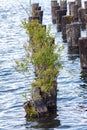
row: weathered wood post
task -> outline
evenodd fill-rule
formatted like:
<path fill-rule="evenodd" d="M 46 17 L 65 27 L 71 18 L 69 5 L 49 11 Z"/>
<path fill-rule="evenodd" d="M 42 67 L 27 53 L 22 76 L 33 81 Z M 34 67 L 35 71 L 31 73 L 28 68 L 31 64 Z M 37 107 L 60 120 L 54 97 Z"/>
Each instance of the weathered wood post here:
<path fill-rule="evenodd" d="M 60 10 L 60 6 L 56 5 L 54 6 L 52 6 L 52 23 L 55 24 L 56 24 L 57 14 L 57 10 Z"/>
<path fill-rule="evenodd" d="M 39 23 L 41 23 L 42 24 L 43 12 L 41 9 L 41 6 L 40 8 L 39 3 L 36 3 L 32 4 L 32 17 L 36 17 L 35 18 L 37 17 L 37 20 L 39 17 Z"/>
<path fill-rule="evenodd" d="M 78 47 L 78 40 L 81 36 L 80 23 L 78 22 L 74 22 L 70 24 L 67 24 L 66 27 L 66 31 L 67 39 L 68 47 L 71 47 L 69 48 L 74 47 Z"/>
<path fill-rule="evenodd" d="M 87 35 L 87 14 L 85 14 L 85 18 L 86 26 L 86 37 Z"/>
<path fill-rule="evenodd" d="M 84 4 L 86 15 L 87 13 L 87 1 L 85 1 Z"/>
<path fill-rule="evenodd" d="M 53 6 L 57 6 L 55 5 L 59 6 L 59 2 L 58 4 L 57 0 L 51 0 L 51 8 Z"/>
<path fill-rule="evenodd" d="M 60 9 L 62 10 L 64 10 L 62 9 L 67 10 L 67 0 L 61 0 L 60 3 Z"/>
<path fill-rule="evenodd" d="M 87 37 L 81 37 L 83 38 L 79 38 L 79 50 L 80 58 L 81 68 L 83 69 L 87 69 Z"/>
<path fill-rule="evenodd" d="M 78 5 L 74 5 L 74 3 L 71 7 L 71 14 L 74 18 L 74 22 L 77 22 L 78 20 Z"/>
<path fill-rule="evenodd" d="M 58 4 L 57 0 L 51 0 L 51 7 L 52 19 L 52 23 L 55 24 L 56 22 L 56 10 L 59 10 L 60 9 L 59 2 Z"/>
<path fill-rule="evenodd" d="M 81 0 L 75 0 L 75 4 L 78 5 L 78 8 L 82 7 L 82 5 Z"/>
<path fill-rule="evenodd" d="M 86 10 L 87 7 L 87 1 L 84 1 L 84 6 Z"/>
<path fill-rule="evenodd" d="M 61 31 L 62 27 L 62 16 L 65 16 L 67 11 L 68 10 L 57 10 L 56 12 L 57 16 L 56 21 L 57 27 L 57 31 Z"/>
<path fill-rule="evenodd" d="M 69 15 L 65 16 L 63 16 L 62 19 L 62 37 L 64 42 L 68 41 L 67 40 L 66 33 L 66 25 L 71 23 L 73 20 L 73 16 Z"/>
<path fill-rule="evenodd" d="M 72 5 L 76 5 L 75 4 L 74 0 L 73 2 L 69 2 L 69 15 L 71 15 L 71 9 Z"/>
<path fill-rule="evenodd" d="M 33 17 L 39 17 L 39 23 L 43 24 L 42 23 L 43 15 L 43 11 L 39 10 L 36 10 L 33 15 Z"/>
<path fill-rule="evenodd" d="M 37 9 L 38 11 L 39 5 L 39 3 L 33 3 L 32 6 L 32 16 L 33 14 Z"/>
<path fill-rule="evenodd" d="M 78 20 L 81 24 L 81 28 L 84 29 L 85 29 L 86 24 L 85 19 L 86 9 L 85 9 L 81 7 L 81 8 L 78 9 Z"/>

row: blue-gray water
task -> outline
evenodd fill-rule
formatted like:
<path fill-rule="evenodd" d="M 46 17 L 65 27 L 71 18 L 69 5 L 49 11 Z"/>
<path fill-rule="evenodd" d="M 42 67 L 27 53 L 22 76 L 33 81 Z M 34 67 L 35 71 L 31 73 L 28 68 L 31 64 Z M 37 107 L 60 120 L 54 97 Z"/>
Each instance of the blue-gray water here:
<path fill-rule="evenodd" d="M 0 0 L 0 130 L 33 130 L 37 129 L 44 130 L 87 130 L 87 74 L 82 72 L 81 72 L 79 55 L 74 53 L 69 52 L 67 47 L 67 43 L 63 43 L 62 40 L 61 33 L 57 33 L 56 42 L 60 45 L 64 45 L 65 49 L 63 51 L 61 55 L 62 57 L 63 69 L 62 69 L 58 78 L 58 91 L 59 89 L 57 96 L 57 115 L 54 116 L 56 117 L 51 117 L 51 119 L 45 119 L 40 121 L 34 122 L 36 121 L 27 121 L 25 117 L 25 112 L 22 106 L 25 100 L 22 95 L 23 93 L 28 91 L 30 97 L 30 83 L 32 82 L 33 78 L 33 69 L 31 65 L 30 68 L 30 75 L 26 77 L 21 74 L 16 72 L 15 69 L 15 59 L 19 59 L 23 56 L 24 52 L 23 47 L 22 47 L 25 42 L 27 42 L 27 37 L 24 30 L 19 26 L 21 26 L 21 22 L 23 19 L 28 17 L 26 11 L 28 11 L 28 0 L 24 1 L 25 0 Z M 43 24 L 47 24 L 45 25 L 51 24 L 50 0 L 32 0 L 32 4 L 34 2 L 39 2 L 44 12 Z M 56 25 L 52 25 L 52 33 L 55 34 L 56 32 Z M 81 35 L 85 36 L 85 30 Z"/>

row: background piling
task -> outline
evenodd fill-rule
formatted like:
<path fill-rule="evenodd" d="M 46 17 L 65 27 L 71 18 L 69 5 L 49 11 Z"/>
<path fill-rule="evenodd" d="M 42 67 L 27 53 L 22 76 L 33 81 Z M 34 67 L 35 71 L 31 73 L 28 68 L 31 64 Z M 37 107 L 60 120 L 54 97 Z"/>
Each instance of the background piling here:
<path fill-rule="evenodd" d="M 67 24 L 66 27 L 67 32 L 66 30 L 67 39 L 68 47 L 75 47 L 73 48 L 78 47 L 78 40 L 81 36 L 80 23 L 78 22 L 74 22 L 70 24 Z"/>
<path fill-rule="evenodd" d="M 43 14 L 43 10 L 42 12 L 40 5 L 39 7 L 39 3 L 36 3 L 32 4 L 32 17 L 29 19 L 37 19 L 39 22 L 40 23 L 42 24 Z"/>
<path fill-rule="evenodd" d="M 80 58 L 81 68 L 83 69 L 87 69 L 87 37 L 81 37 L 83 38 L 79 38 L 79 50 Z"/>
<path fill-rule="evenodd" d="M 84 29 L 85 29 L 86 25 L 85 18 L 86 11 L 84 7 L 83 9 L 82 7 L 78 9 L 78 20 L 81 24 L 81 28 Z"/>
<path fill-rule="evenodd" d="M 71 9 L 72 5 L 76 5 L 75 4 L 74 0 L 73 2 L 69 2 L 69 15 L 71 15 Z"/>
<path fill-rule="evenodd" d="M 68 41 L 67 40 L 66 33 L 66 25 L 71 23 L 73 20 L 73 16 L 69 15 L 65 16 L 63 16 L 62 19 L 62 37 L 64 42 Z"/>
<path fill-rule="evenodd" d="M 56 24 L 57 14 L 57 10 L 60 10 L 60 6 L 56 5 L 54 6 L 52 6 L 52 23 L 55 24 Z"/>
<path fill-rule="evenodd" d="M 57 10 L 56 13 L 57 14 L 56 21 L 57 27 L 57 31 L 61 31 L 62 29 L 62 16 L 65 16 L 67 11 L 68 10 Z"/>
<path fill-rule="evenodd" d="M 78 5 L 78 8 L 82 7 L 82 5 L 81 0 L 75 0 L 75 4 Z"/>
<path fill-rule="evenodd" d="M 78 20 L 78 5 L 74 5 L 74 3 L 71 7 L 71 14 L 74 18 L 74 22 L 77 22 Z"/>
<path fill-rule="evenodd" d="M 67 0 L 61 0 L 60 3 L 60 9 L 64 9 L 67 10 Z"/>

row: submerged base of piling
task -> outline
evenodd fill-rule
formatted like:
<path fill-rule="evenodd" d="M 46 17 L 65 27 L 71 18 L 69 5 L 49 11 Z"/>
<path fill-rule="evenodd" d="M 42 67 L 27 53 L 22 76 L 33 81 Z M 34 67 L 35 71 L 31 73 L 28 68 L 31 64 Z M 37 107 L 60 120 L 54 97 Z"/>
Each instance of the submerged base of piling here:
<path fill-rule="evenodd" d="M 34 102 L 32 101 L 28 101 L 24 103 L 23 108 L 25 109 L 26 113 L 26 117 L 32 119 L 30 118 L 35 118 L 33 119 L 38 118 L 42 118 L 50 116 L 51 113 L 55 111 L 56 111 L 56 106 L 54 106 L 48 107 L 44 104 L 42 99 L 39 99 Z M 51 105 L 51 104 L 50 103 L 50 105 Z"/>
<path fill-rule="evenodd" d="M 34 102 L 30 101 L 25 102 L 23 106 L 26 112 L 26 117 L 29 118 L 37 118 L 41 117 L 48 116 L 48 112 L 46 107 L 43 103 L 41 99 L 38 100 Z"/>
<path fill-rule="evenodd" d="M 32 87 L 32 96 L 31 100 L 28 101 L 24 103 L 23 108 L 25 109 L 26 115 L 28 118 L 41 118 L 49 116 L 52 111 L 56 111 L 56 107 L 57 95 L 57 83 L 55 80 L 53 83 L 53 87 L 51 88 L 50 92 L 51 93 L 41 92 L 40 88 L 36 87 Z"/>

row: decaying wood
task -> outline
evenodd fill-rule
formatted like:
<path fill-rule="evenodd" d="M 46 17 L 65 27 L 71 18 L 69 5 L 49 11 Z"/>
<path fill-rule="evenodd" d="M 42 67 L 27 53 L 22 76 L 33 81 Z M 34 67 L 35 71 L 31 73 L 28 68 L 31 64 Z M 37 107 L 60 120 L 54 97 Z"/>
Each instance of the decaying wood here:
<path fill-rule="evenodd" d="M 79 9 L 78 5 L 74 4 L 76 5 L 73 4 L 71 7 L 71 14 L 74 18 L 74 22 L 77 22 L 78 20 L 78 7 Z"/>
<path fill-rule="evenodd" d="M 81 28 L 84 29 L 86 28 L 86 23 L 85 19 L 86 9 L 81 7 L 81 8 L 78 9 L 78 20 L 81 24 Z"/>
<path fill-rule="evenodd" d="M 73 20 L 73 16 L 69 15 L 65 16 L 63 16 L 62 19 L 62 37 L 64 42 L 68 41 L 67 40 L 66 29 L 66 25 L 71 23 Z"/>
<path fill-rule="evenodd" d="M 78 40 L 81 36 L 81 32 L 80 28 L 81 24 L 78 22 L 74 22 L 70 24 L 67 24 L 66 27 L 67 32 L 66 30 L 67 39 L 68 47 L 78 47 Z"/>
<path fill-rule="evenodd" d="M 53 111 L 56 109 L 57 92 L 57 83 L 55 80 L 53 83 L 53 87 L 51 89 L 49 94 L 45 93 L 46 92 L 41 92 L 40 88 L 36 87 L 32 87 L 32 100 L 25 102 L 23 106 L 26 112 L 26 115 L 30 117 L 30 116 L 33 117 L 37 117 L 35 118 L 40 117 L 48 116 L 50 111 L 54 110 Z M 32 116 L 31 113 L 33 107 L 35 109 L 33 113 L 32 111 Z"/>
<path fill-rule="evenodd" d="M 75 4 L 78 5 L 78 8 L 82 7 L 82 5 L 81 0 L 75 0 Z"/>
<path fill-rule="evenodd" d="M 74 2 L 69 2 L 69 15 L 71 15 L 71 9 L 74 4 L 75 6 L 75 2 L 73 1 Z"/>
<path fill-rule="evenodd" d="M 61 0 L 60 3 L 60 9 L 61 9 L 64 10 L 62 9 L 67 10 L 67 0 Z"/>
<path fill-rule="evenodd" d="M 81 37 L 83 38 L 79 38 L 79 50 L 80 58 L 81 68 L 83 69 L 87 69 L 87 37 Z"/>

